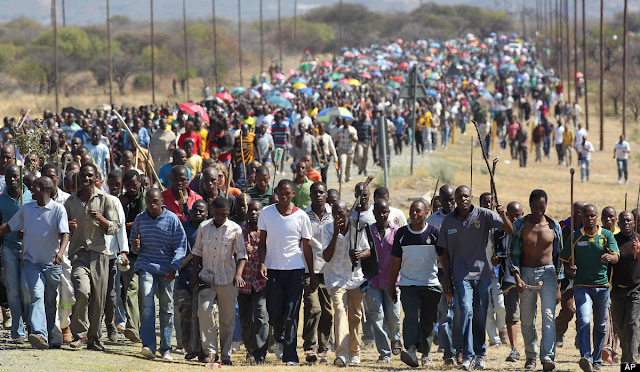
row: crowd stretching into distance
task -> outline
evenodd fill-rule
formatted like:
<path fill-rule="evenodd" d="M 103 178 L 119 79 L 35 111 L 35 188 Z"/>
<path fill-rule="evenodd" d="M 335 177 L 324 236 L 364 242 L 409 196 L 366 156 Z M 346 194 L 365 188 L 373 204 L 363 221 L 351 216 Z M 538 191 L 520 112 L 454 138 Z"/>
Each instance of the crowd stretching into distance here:
<path fill-rule="evenodd" d="M 528 200 L 497 204 L 489 191 L 475 198 L 469 186 L 442 185 L 431 200 L 414 199 L 407 216 L 388 202 L 393 189 L 369 186 L 368 171 L 395 156 L 403 160 L 414 143 L 419 157 L 447 148 L 455 129 L 481 142 L 486 152 L 509 145 L 511 155 L 525 168 L 529 146 L 535 146 L 535 161 L 546 161 L 555 147 L 559 166 L 581 165 L 581 181 L 589 181 L 591 143 L 579 120 L 584 116 L 577 101 L 564 100 L 562 79 L 543 65 L 549 57 L 515 35 L 468 36 L 448 41 L 396 41 L 359 50 L 344 50 L 331 61 L 302 64 L 300 70 L 283 72 L 278 65 L 253 80 L 251 89 L 217 87 L 212 98 L 206 86 L 202 102 L 121 107 L 112 111 L 66 108 L 60 113 L 43 111 L 43 121 L 30 118 L 25 110 L 17 120 L 7 117 L 0 132 L 0 233 L 2 240 L 1 311 L 12 341 L 39 349 L 64 348 L 104 351 L 113 342 L 139 343 L 144 357 L 232 365 L 231 355 L 244 345 L 247 364 L 266 364 L 269 351 L 288 366 L 300 363 L 298 344 L 299 312 L 303 304 L 303 363 L 330 363 L 343 367 L 374 361 L 361 360 L 362 345 L 376 345 L 378 363 L 390 363 L 397 356 L 410 367 L 458 366 L 462 370 L 485 369 L 493 347 L 511 347 L 507 360 L 516 368 L 555 370 L 556 348 L 576 346 L 575 357 L 583 371 L 599 371 L 603 363 L 637 362 L 640 337 L 639 211 L 620 211 L 575 201 L 571 218 L 558 222 L 546 215 L 547 192 L 533 189 Z M 428 96 L 418 98 L 414 113 L 410 100 L 400 99 L 402 86 L 414 66 Z M 622 136 L 615 146 L 619 183 L 627 181 L 628 144 Z M 19 147 L 38 129 L 41 152 Z M 563 338 L 575 314 L 577 339 Z M 328 185 L 328 175 L 336 169 L 338 181 Z M 526 347 L 518 350 L 518 329 Z M 542 329 L 536 330 L 536 317 L 541 316 Z"/>

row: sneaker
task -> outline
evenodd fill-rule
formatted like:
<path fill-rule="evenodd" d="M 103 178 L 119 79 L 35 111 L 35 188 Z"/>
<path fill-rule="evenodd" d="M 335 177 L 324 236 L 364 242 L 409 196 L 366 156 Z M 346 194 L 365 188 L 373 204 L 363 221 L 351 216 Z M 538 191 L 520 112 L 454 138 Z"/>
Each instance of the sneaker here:
<path fill-rule="evenodd" d="M 231 360 L 222 360 L 221 364 L 227 366 L 232 366 L 233 364 Z"/>
<path fill-rule="evenodd" d="M 276 356 L 278 359 L 282 359 L 283 355 L 283 343 L 276 343 L 276 347 L 275 352 Z"/>
<path fill-rule="evenodd" d="M 486 356 L 482 355 L 483 356 L 476 356 L 475 365 L 475 369 L 482 370 L 484 370 L 486 366 Z"/>
<path fill-rule="evenodd" d="M 25 342 L 25 337 L 23 336 L 18 336 L 18 337 L 12 340 L 11 342 L 14 344 L 24 344 Z"/>
<path fill-rule="evenodd" d="M 396 340 L 391 342 L 392 352 L 393 355 L 399 355 L 402 351 L 402 343 L 400 340 Z"/>
<path fill-rule="evenodd" d="M 506 359 L 505 361 L 508 362 L 515 362 L 520 359 L 520 355 L 518 351 L 515 349 L 513 347 L 509 355 Z"/>
<path fill-rule="evenodd" d="M 386 356 L 382 356 L 377 359 L 376 363 L 387 364 L 391 363 L 390 362 L 390 357 Z"/>
<path fill-rule="evenodd" d="M 2 310 L 3 322 L 3 327 L 6 331 L 7 330 L 11 329 L 12 324 L 12 320 L 11 316 L 10 311 L 8 308 L 4 308 L 3 306 Z"/>
<path fill-rule="evenodd" d="M 130 329 L 126 329 L 124 332 L 124 336 L 131 341 L 135 343 L 140 343 L 141 341 L 139 334 L 135 331 Z"/>
<path fill-rule="evenodd" d="M 585 372 L 591 372 L 593 371 L 592 366 L 592 364 L 587 357 L 582 357 L 579 362 L 579 365 L 581 369 Z"/>
<path fill-rule="evenodd" d="M 401 355 L 401 359 L 403 362 L 411 367 L 417 367 L 419 366 L 419 362 L 418 358 L 416 354 L 416 350 L 415 346 L 410 346 L 407 350 L 402 352 Z"/>
<path fill-rule="evenodd" d="M 254 356 L 248 353 L 247 353 L 245 358 L 248 363 L 253 365 L 254 364 L 256 363 L 256 360 Z"/>
<path fill-rule="evenodd" d="M 421 366 L 423 367 L 434 368 L 435 366 L 430 356 L 426 355 L 423 355 L 421 358 Z"/>
<path fill-rule="evenodd" d="M 322 353 L 318 353 L 318 363 L 325 364 L 327 364 L 328 363 L 327 354 L 326 352 Z"/>
<path fill-rule="evenodd" d="M 74 341 L 70 343 L 70 347 L 76 349 L 78 349 L 85 345 L 86 345 L 88 340 L 86 336 L 85 337 L 75 340 Z"/>
<path fill-rule="evenodd" d="M 318 357 L 316 353 L 312 350 L 309 350 L 306 356 L 305 360 L 309 363 L 315 363 L 318 361 Z"/>
<path fill-rule="evenodd" d="M 48 349 L 49 347 L 48 341 L 41 335 L 37 334 L 30 334 L 28 337 L 29 342 L 34 348 L 41 349 Z"/>
<path fill-rule="evenodd" d="M 592 366 L 592 370 L 597 372 L 601 371 L 601 364 L 593 364 Z"/>
<path fill-rule="evenodd" d="M 536 362 L 535 358 L 527 358 L 524 366 L 525 370 L 535 370 L 537 365 Z"/>
<path fill-rule="evenodd" d="M 457 351 L 455 357 L 455 358 L 457 365 L 462 365 L 463 363 L 463 355 L 462 351 Z"/>
<path fill-rule="evenodd" d="M 562 335 L 556 335 L 556 348 L 562 348 L 563 346 L 563 340 L 564 336 Z"/>
<path fill-rule="evenodd" d="M 118 333 L 115 326 L 113 325 L 107 325 L 107 332 L 109 341 L 116 343 L 118 339 Z"/>
<path fill-rule="evenodd" d="M 232 353 L 235 353 L 239 351 L 242 344 L 242 342 L 232 342 L 231 349 Z"/>
<path fill-rule="evenodd" d="M 173 361 L 173 357 L 172 357 L 170 352 L 168 351 L 162 354 L 162 359 L 166 361 Z"/>
<path fill-rule="evenodd" d="M 468 371 L 473 369 L 472 361 L 470 360 L 465 360 L 467 361 L 463 361 L 460 365 L 459 368 L 464 371 Z"/>
<path fill-rule="evenodd" d="M 148 359 L 154 359 L 156 356 L 154 351 L 147 347 L 143 347 L 140 353 Z"/>
<path fill-rule="evenodd" d="M 347 367 L 348 365 L 348 363 L 345 357 L 341 356 L 338 356 L 334 361 L 334 365 L 338 366 L 339 367 Z"/>
<path fill-rule="evenodd" d="M 184 355 L 186 354 L 185 349 L 181 347 L 177 347 L 172 350 L 172 354 L 173 353 L 180 355 Z"/>
<path fill-rule="evenodd" d="M 622 183 L 622 179 L 618 179 L 617 183 L 620 184 Z"/>
<path fill-rule="evenodd" d="M 552 361 L 548 360 L 543 363 L 543 371 L 546 372 L 555 370 L 555 363 Z"/>
<path fill-rule="evenodd" d="M 359 365 L 361 363 L 359 354 L 354 356 L 352 356 L 350 360 L 350 364 L 354 364 Z"/>
<path fill-rule="evenodd" d="M 297 366 L 298 364 L 299 363 L 294 361 L 290 361 L 285 364 L 288 366 Z M 229 363 L 231 363 L 230 360 Z"/>

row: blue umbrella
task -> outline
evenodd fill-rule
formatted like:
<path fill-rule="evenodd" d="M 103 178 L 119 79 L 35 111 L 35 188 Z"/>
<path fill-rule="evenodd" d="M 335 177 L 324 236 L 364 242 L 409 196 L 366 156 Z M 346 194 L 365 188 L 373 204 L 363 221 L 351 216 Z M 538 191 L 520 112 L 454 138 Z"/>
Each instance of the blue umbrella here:
<path fill-rule="evenodd" d="M 283 97 L 278 95 L 272 95 L 270 96 L 266 96 L 265 98 L 266 100 L 275 104 L 285 109 L 293 109 L 293 107 L 290 101 Z"/>
<path fill-rule="evenodd" d="M 246 89 L 242 87 L 238 87 L 234 89 L 231 92 L 232 95 L 240 95 L 244 93 L 245 93 Z"/>
<path fill-rule="evenodd" d="M 438 94 L 436 90 L 432 89 L 427 89 L 426 92 L 431 96 L 437 96 Z"/>
<path fill-rule="evenodd" d="M 493 96 L 489 93 L 485 91 L 481 91 L 480 94 L 491 99 L 493 99 Z"/>
<path fill-rule="evenodd" d="M 440 44 L 436 42 L 432 42 L 429 46 L 429 47 L 436 48 L 440 48 L 441 46 Z"/>
<path fill-rule="evenodd" d="M 299 90 L 299 92 L 308 95 L 306 96 L 311 96 L 313 94 L 313 90 L 311 88 L 307 87 L 307 88 Z"/>
<path fill-rule="evenodd" d="M 373 71 L 369 74 L 372 76 L 375 76 L 382 77 L 382 75 L 380 71 Z"/>
<path fill-rule="evenodd" d="M 306 85 L 308 84 L 308 80 L 303 77 L 297 77 L 292 80 L 292 84 L 299 83 L 305 84 Z"/>

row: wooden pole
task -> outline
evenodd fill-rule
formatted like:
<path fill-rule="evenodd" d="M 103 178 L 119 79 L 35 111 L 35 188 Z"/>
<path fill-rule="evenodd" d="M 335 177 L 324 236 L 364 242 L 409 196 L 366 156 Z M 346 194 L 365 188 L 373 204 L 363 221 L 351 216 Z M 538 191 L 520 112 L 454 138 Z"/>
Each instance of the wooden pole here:
<path fill-rule="evenodd" d="M 260 52 L 260 72 L 262 73 L 264 70 L 264 50 L 263 19 L 263 0 L 260 0 L 259 4 L 260 18 L 260 43 L 261 47 Z"/>
<path fill-rule="evenodd" d="M 526 14 L 525 0 L 523 0 L 522 3 L 522 17 L 523 29 L 522 36 L 523 38 L 526 37 Z"/>
<path fill-rule="evenodd" d="M 626 96 L 627 90 L 626 86 L 627 78 L 627 44 L 628 22 L 627 20 L 628 16 L 628 1 L 624 0 L 624 22 L 623 45 L 623 60 L 622 87 L 623 91 L 622 106 L 622 123 L 623 135 L 627 136 L 626 135 Z"/>
<path fill-rule="evenodd" d="M 242 49 L 242 37 L 241 16 L 241 0 L 238 0 L 238 31 L 239 59 L 239 74 L 240 86 L 242 86 L 243 82 L 243 73 L 242 66 L 243 62 Z"/>
<path fill-rule="evenodd" d="M 339 3 L 339 33 L 340 47 L 343 47 L 344 45 L 343 34 L 342 15 L 343 9 L 343 4 L 342 0 L 340 0 Z"/>
<path fill-rule="evenodd" d="M 574 81 L 575 89 L 575 94 L 574 103 L 578 103 L 579 91 L 578 93 L 579 88 L 577 83 L 578 77 L 577 78 L 578 66 L 578 27 L 577 29 L 578 17 L 577 18 L 578 11 L 577 0 L 574 0 L 574 73 L 576 76 Z"/>
<path fill-rule="evenodd" d="M 113 94 L 112 85 L 113 77 L 112 64 L 111 41 L 110 18 L 110 1 L 106 0 L 107 21 L 107 31 L 108 51 L 109 85 L 109 100 L 111 106 L 113 106 Z"/>
<path fill-rule="evenodd" d="M 575 263 L 574 250 L 574 228 L 575 224 L 574 201 L 574 177 L 575 171 L 573 167 L 570 169 L 571 181 L 571 198 L 570 196 L 571 202 L 571 219 L 570 234 L 571 238 L 570 243 L 571 247 L 571 264 L 573 267 Z"/>
<path fill-rule="evenodd" d="M 470 145 L 471 145 L 470 160 L 470 189 L 473 195 L 472 189 L 473 181 L 473 153 L 474 143 L 473 136 L 471 136 Z"/>
<path fill-rule="evenodd" d="M 54 41 L 53 39 L 54 47 L 55 71 L 55 111 L 59 113 L 59 100 L 58 77 L 59 73 L 58 54 L 58 50 L 57 39 L 58 41 L 57 32 L 57 9 L 56 4 L 57 0 L 52 0 L 52 19 L 54 35 Z"/>
<path fill-rule="evenodd" d="M 186 71 L 185 76 L 186 81 L 187 101 L 191 100 L 190 99 L 189 78 L 189 73 L 188 50 L 188 39 L 187 35 L 186 14 L 186 0 L 183 0 L 183 18 L 184 40 L 185 62 Z"/>
<path fill-rule="evenodd" d="M 603 90 L 604 82 L 604 35 L 603 31 L 604 27 L 604 0 L 600 0 L 600 85 L 599 89 L 600 99 L 600 151 L 602 151 L 604 147 L 604 109 L 603 102 L 604 88 Z"/>
<path fill-rule="evenodd" d="M 564 87 L 564 60 L 563 45 L 562 41 L 563 37 L 563 25 L 562 0 L 557 0 L 557 14 L 558 12 L 557 21 L 557 31 L 558 35 L 557 44 L 557 53 L 559 60 L 559 64 L 560 80 L 563 85 L 563 91 L 566 91 L 566 87 Z"/>
<path fill-rule="evenodd" d="M 279 56 L 280 64 L 282 65 L 283 60 L 282 45 L 282 39 L 281 18 L 281 0 L 278 0 L 278 36 L 279 52 Z"/>
<path fill-rule="evenodd" d="M 297 0 L 294 0 L 294 20 L 293 18 L 294 26 L 294 32 L 293 37 L 294 43 L 297 39 Z"/>
<path fill-rule="evenodd" d="M 566 90 L 564 90 L 566 93 L 566 102 L 570 104 L 571 82 L 571 74 L 570 65 L 571 55 L 570 44 L 570 40 L 571 34 L 570 36 L 569 5 L 569 0 L 565 0 L 565 12 L 566 34 L 566 51 L 567 57 L 566 61 L 567 65 L 567 77 L 568 77 Z"/>
<path fill-rule="evenodd" d="M 152 79 L 151 83 L 152 91 L 152 103 L 156 104 L 155 103 L 155 53 L 154 48 L 155 50 L 154 37 L 154 17 L 153 4 L 153 0 L 150 0 L 150 15 L 151 25 L 150 23 L 151 29 L 151 75 Z"/>
<path fill-rule="evenodd" d="M 65 0 L 61 0 L 62 8 L 62 14 L 63 28 L 66 27 L 66 21 L 65 4 Z"/>
<path fill-rule="evenodd" d="M 585 4 L 586 0 L 582 0 L 582 30 L 583 38 L 582 42 L 583 56 L 583 68 L 584 90 L 585 114 L 585 129 L 589 131 L 589 108 L 588 104 L 587 73 L 587 62 L 586 39 L 586 11 Z"/>
<path fill-rule="evenodd" d="M 214 54 L 214 64 L 215 62 L 214 74 L 216 87 L 216 91 L 219 84 L 218 77 L 218 66 L 217 43 L 217 36 L 216 15 L 216 11 L 215 0 L 212 0 L 212 8 L 213 22 L 213 26 Z"/>

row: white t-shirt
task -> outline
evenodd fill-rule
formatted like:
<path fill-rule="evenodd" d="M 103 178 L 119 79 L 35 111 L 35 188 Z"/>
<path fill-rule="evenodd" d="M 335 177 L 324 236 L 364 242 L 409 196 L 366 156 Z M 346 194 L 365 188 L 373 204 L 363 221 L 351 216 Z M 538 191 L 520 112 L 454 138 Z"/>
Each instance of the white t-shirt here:
<path fill-rule="evenodd" d="M 616 142 L 615 146 L 617 159 L 621 159 L 622 160 L 628 159 L 628 153 L 624 152 L 624 150 L 630 151 L 630 147 L 628 142 L 626 140 L 621 143 L 620 142 Z"/>
<path fill-rule="evenodd" d="M 578 130 L 575 133 L 576 144 L 582 144 L 582 142 L 583 138 L 587 136 L 587 132 L 586 129 L 582 128 Z"/>
<path fill-rule="evenodd" d="M 284 270 L 305 269 L 302 248 L 301 239 L 312 239 L 312 233 L 311 224 L 307 214 L 301 209 L 294 207 L 294 212 L 287 216 L 282 216 L 274 204 L 263 209 L 259 216 L 258 225 L 258 229 L 267 232 L 267 250 L 265 260 L 266 269 Z"/>
<path fill-rule="evenodd" d="M 584 145 L 580 145 L 579 147 L 580 155 L 590 162 L 591 159 L 590 152 L 594 152 L 595 151 L 593 146 L 591 142 L 587 141 L 585 141 Z"/>
<path fill-rule="evenodd" d="M 558 145 L 563 143 L 563 134 L 565 130 L 565 128 L 561 126 L 559 126 L 554 129 L 554 144 Z"/>

